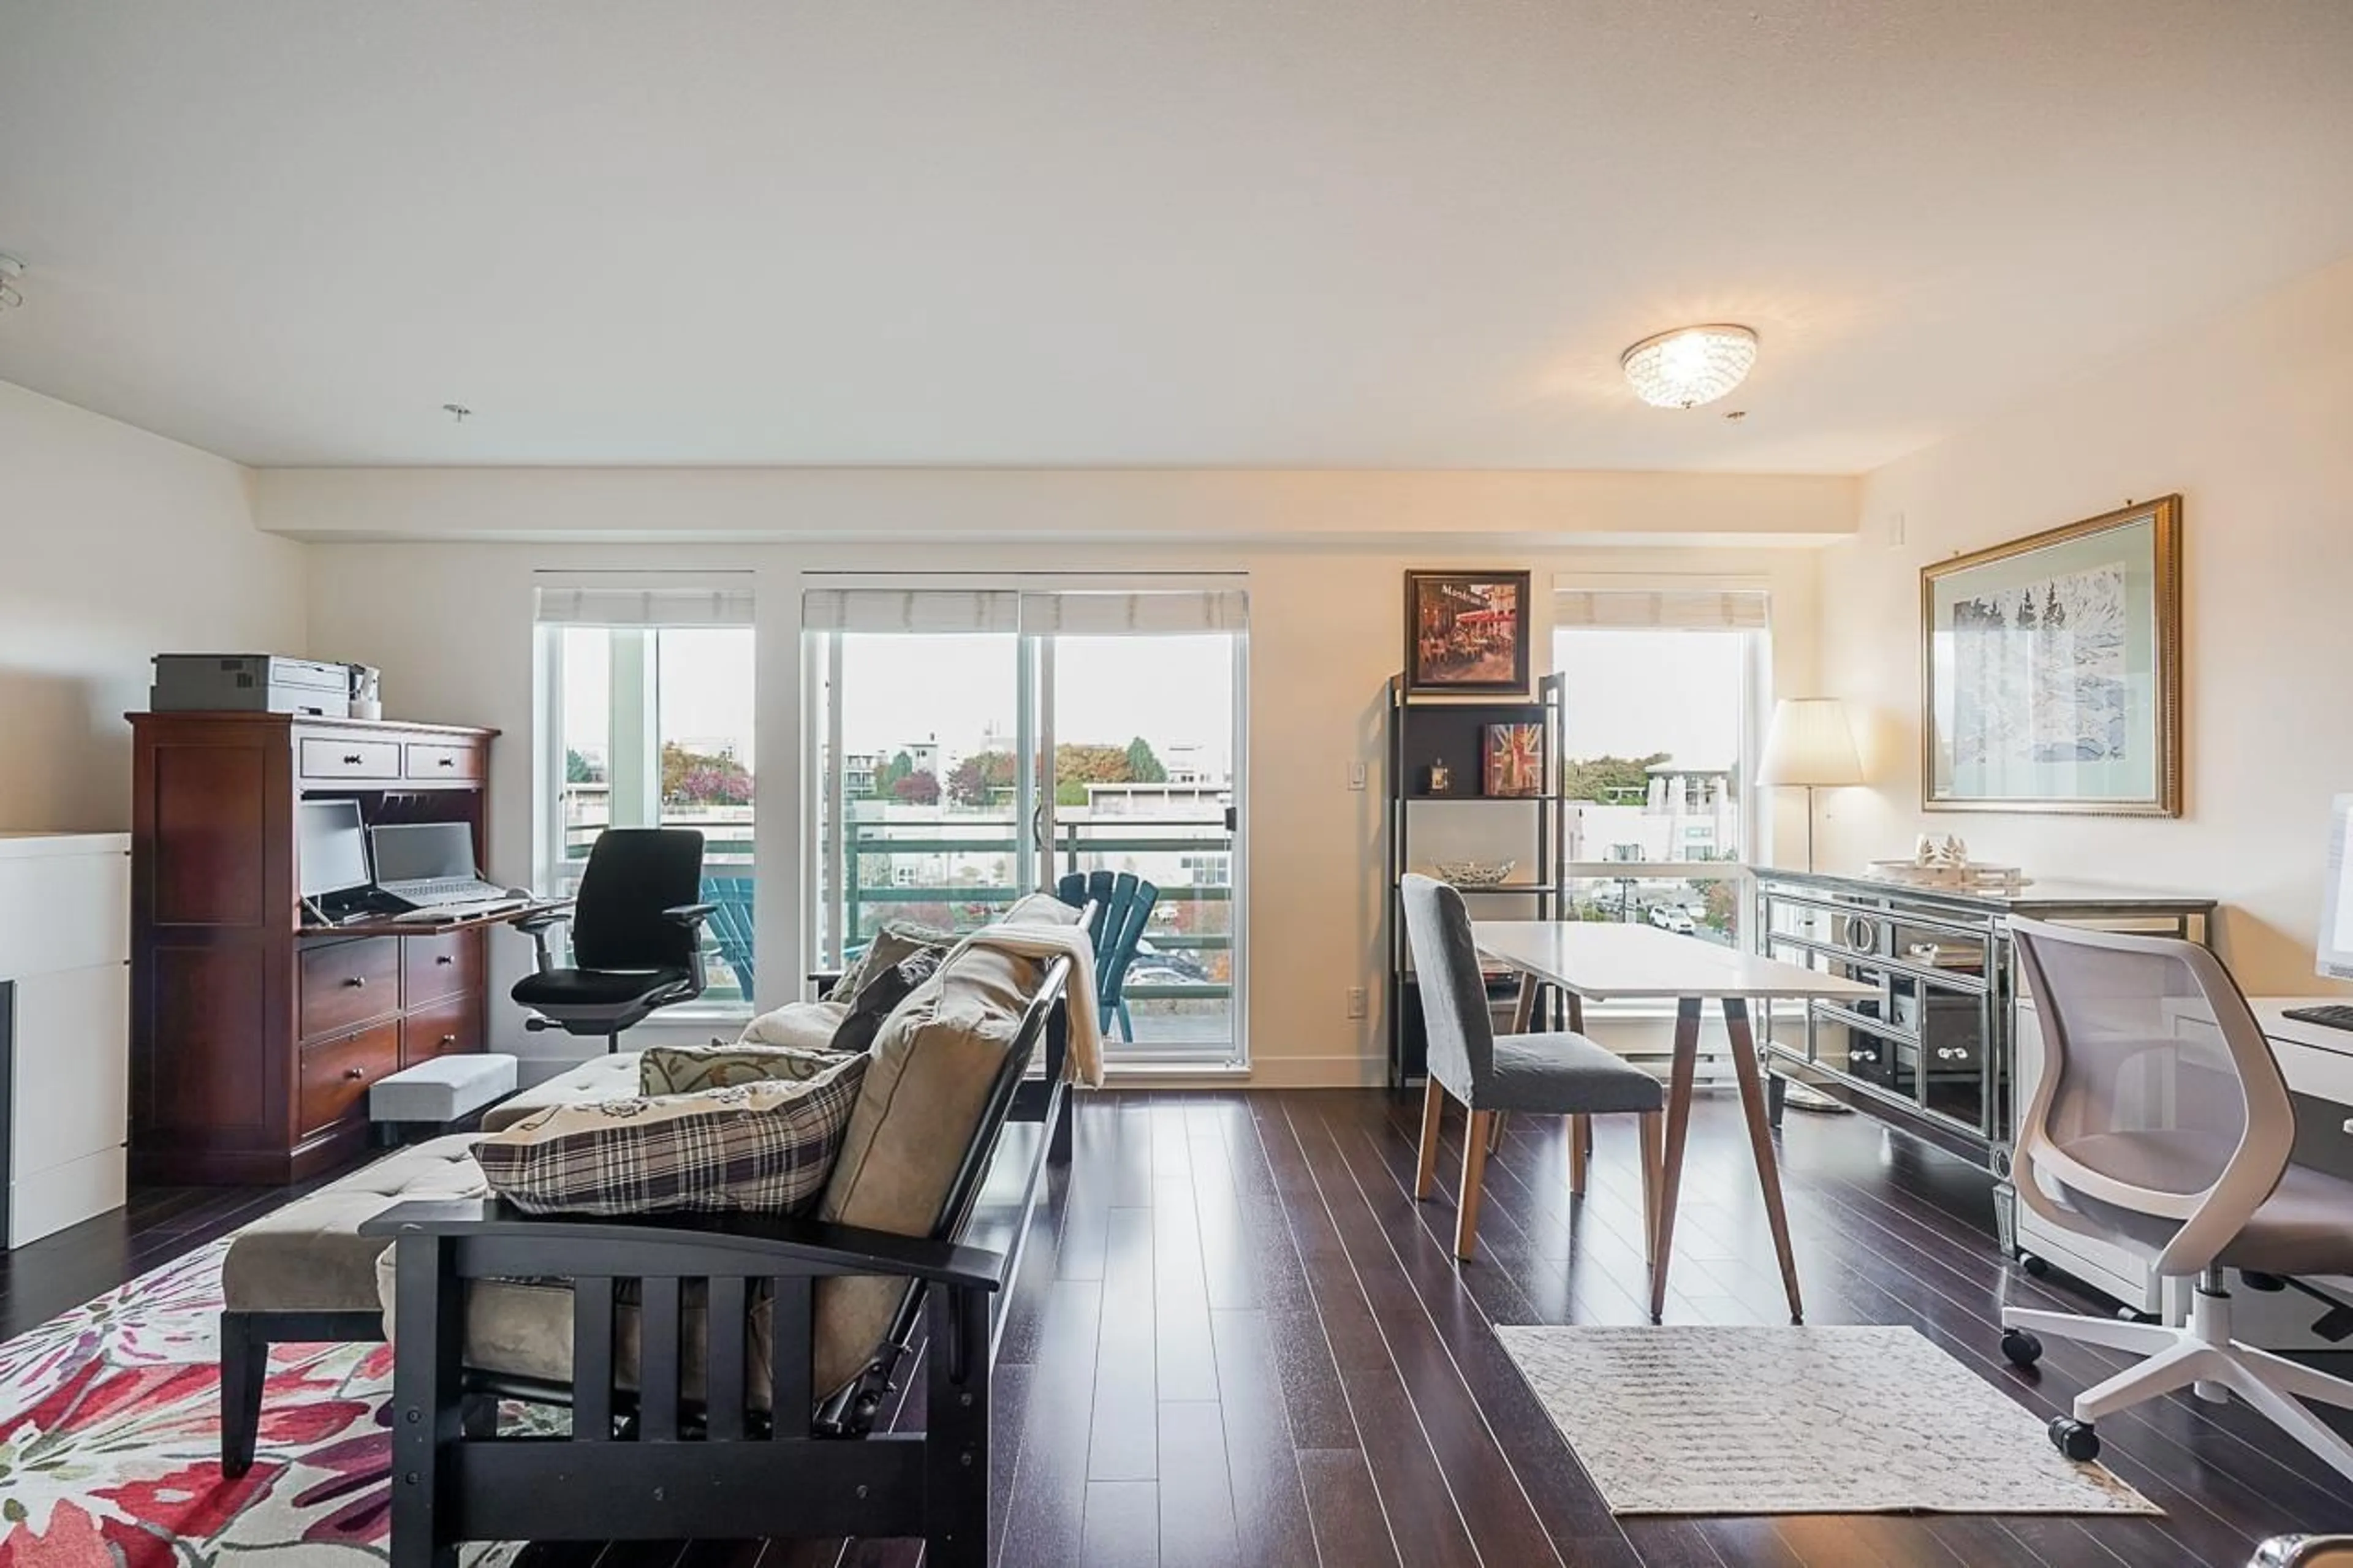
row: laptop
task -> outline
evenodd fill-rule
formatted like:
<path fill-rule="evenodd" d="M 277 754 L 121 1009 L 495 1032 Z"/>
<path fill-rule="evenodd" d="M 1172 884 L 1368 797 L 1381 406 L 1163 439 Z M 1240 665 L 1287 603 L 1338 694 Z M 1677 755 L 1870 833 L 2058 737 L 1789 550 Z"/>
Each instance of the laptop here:
<path fill-rule="evenodd" d="M 480 903 L 520 901 L 505 889 L 482 879 L 476 861 L 470 825 L 461 822 L 381 824 L 370 829 L 376 887 L 419 909 Z"/>

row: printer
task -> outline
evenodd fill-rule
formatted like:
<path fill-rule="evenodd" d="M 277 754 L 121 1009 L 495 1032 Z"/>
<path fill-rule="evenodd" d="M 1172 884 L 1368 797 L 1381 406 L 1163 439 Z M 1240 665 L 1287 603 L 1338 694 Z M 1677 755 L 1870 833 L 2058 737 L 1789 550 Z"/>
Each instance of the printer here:
<path fill-rule="evenodd" d="M 261 654 L 165 654 L 153 658 L 155 675 L 150 703 L 153 711 L 237 711 L 274 712 L 341 719 L 350 715 L 352 671 L 345 664 Z"/>

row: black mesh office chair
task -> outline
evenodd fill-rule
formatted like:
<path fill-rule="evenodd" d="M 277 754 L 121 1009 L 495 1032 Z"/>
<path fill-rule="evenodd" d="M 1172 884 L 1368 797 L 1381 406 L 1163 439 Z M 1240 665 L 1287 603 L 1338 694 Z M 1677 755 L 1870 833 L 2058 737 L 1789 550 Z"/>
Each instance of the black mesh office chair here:
<path fill-rule="evenodd" d="M 619 1035 L 659 1008 L 693 999 L 705 989 L 701 930 L 714 906 L 696 901 L 701 892 L 703 837 L 697 830 L 676 828 L 609 828 L 595 841 L 573 908 L 517 921 L 537 945 L 537 971 L 512 986 L 513 1000 L 531 1011 L 524 1026 L 534 1031 L 558 1027 L 575 1035 L 606 1037 L 608 1051 L 617 1050 Z M 546 934 L 555 924 L 569 921 L 575 967 L 554 967 Z"/>

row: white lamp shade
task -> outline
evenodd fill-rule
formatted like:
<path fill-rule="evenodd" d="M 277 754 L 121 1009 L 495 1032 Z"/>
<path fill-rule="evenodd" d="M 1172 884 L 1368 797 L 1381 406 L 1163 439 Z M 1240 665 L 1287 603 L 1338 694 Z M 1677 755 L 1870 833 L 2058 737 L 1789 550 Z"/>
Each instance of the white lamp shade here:
<path fill-rule="evenodd" d="M 1849 786 L 1865 782 L 1842 702 L 1833 699 L 1795 699 L 1778 701 L 1767 734 L 1757 778 L 1762 784 L 1799 786 Z"/>

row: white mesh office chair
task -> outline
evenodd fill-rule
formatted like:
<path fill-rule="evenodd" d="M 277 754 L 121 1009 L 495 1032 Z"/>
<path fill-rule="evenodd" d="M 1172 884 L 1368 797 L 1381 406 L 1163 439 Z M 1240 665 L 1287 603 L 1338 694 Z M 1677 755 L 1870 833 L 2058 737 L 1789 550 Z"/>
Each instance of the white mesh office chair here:
<path fill-rule="evenodd" d="M 2188 1324 L 2179 1327 L 2005 1307 L 2003 1352 L 2016 1364 L 2032 1364 L 2046 1333 L 2147 1357 L 2081 1394 L 2049 1427 L 2053 1443 L 2073 1459 L 2091 1459 L 2099 1450 L 2094 1423 L 2117 1411 L 2190 1384 L 2211 1400 L 2235 1394 L 2347 1476 L 2353 1477 L 2353 1447 L 2321 1422 L 2299 1399 L 2353 1408 L 2353 1384 L 2232 1339 L 2224 1268 L 2296 1276 L 2353 1273 L 2353 1184 L 2289 1162 L 2296 1119 L 2285 1085 L 2254 1017 L 2223 964 L 2204 947 L 2183 941 L 2087 931 L 2020 920 L 2010 922 L 2020 969 L 2039 1008 L 2047 1067 L 2019 1121 L 2014 1177 L 2020 1199 L 2048 1222 L 2141 1253 L 2161 1277 L 2197 1279 Z"/>

